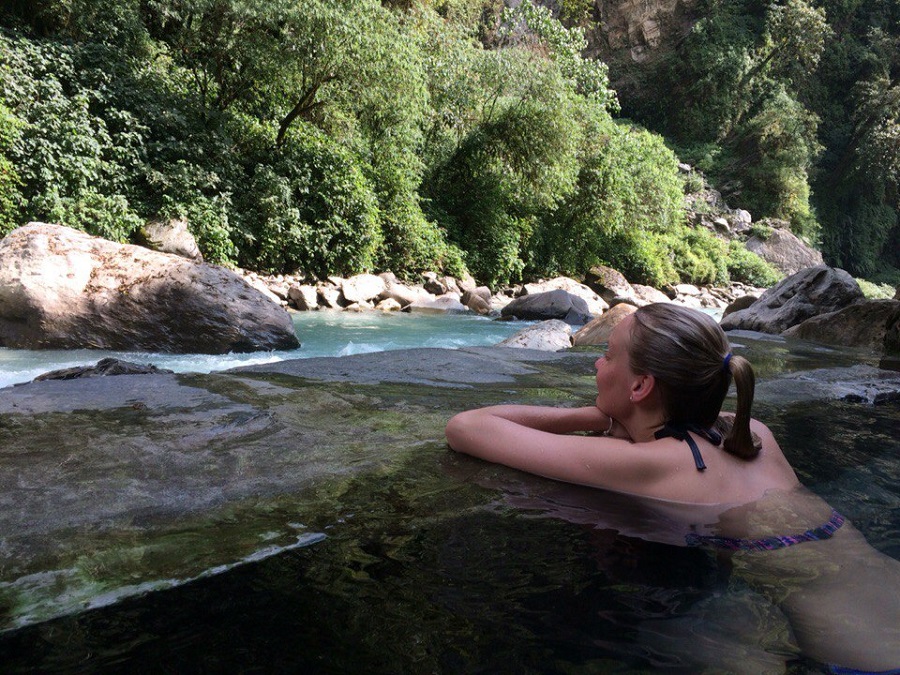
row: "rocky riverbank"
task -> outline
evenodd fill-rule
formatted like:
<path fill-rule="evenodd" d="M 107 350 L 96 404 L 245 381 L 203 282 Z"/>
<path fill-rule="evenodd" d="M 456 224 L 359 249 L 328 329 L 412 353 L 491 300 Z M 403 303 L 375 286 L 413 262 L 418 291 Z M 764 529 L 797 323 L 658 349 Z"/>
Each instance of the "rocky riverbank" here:
<path fill-rule="evenodd" d="M 900 300 L 866 301 L 856 281 L 845 272 L 820 265 L 800 269 L 769 290 L 735 283 L 726 288 L 705 288 L 684 284 L 657 289 L 632 283 L 614 269 L 597 265 L 580 280 L 561 277 L 497 289 L 477 285 L 476 280 L 425 273 L 417 282 L 404 281 L 389 272 L 313 281 L 298 275 L 269 277 L 207 264 L 187 257 L 109 241 L 58 225 L 32 223 L 12 232 L 0 242 L 0 347 L 32 349 L 93 349 L 215 354 L 296 348 L 300 345 L 288 311 L 336 310 L 349 311 L 470 312 L 497 318 L 549 322 L 504 342 L 508 346 L 554 349 L 603 343 L 618 320 L 637 307 L 654 302 L 673 302 L 724 316 L 722 327 L 792 335 L 814 341 L 871 349 L 886 354 L 900 353 Z"/>

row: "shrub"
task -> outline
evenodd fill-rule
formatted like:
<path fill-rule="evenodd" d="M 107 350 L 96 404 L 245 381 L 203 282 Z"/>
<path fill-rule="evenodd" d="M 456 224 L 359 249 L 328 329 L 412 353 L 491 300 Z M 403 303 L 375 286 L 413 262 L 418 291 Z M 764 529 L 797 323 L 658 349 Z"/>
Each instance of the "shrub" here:
<path fill-rule="evenodd" d="M 784 276 L 756 254 L 748 250 L 742 243 L 733 240 L 729 243 L 727 264 L 730 280 L 744 283 L 758 287 L 771 287 Z"/>
<path fill-rule="evenodd" d="M 251 238 L 240 262 L 246 266 L 273 273 L 291 272 L 299 269 L 322 278 L 330 274 L 349 274 L 371 269 L 381 240 L 380 217 L 374 192 L 355 159 L 348 151 L 311 125 L 303 124 L 296 127 L 269 164 L 258 164 L 249 180 L 241 210 L 242 228 Z"/>
<path fill-rule="evenodd" d="M 576 188 L 556 209 L 544 215 L 533 249 L 532 270 L 538 274 L 561 273 L 577 275 L 597 263 L 626 265 L 643 270 L 639 273 L 646 278 L 669 279 L 675 275 L 668 263 L 650 264 L 646 256 L 657 253 L 662 240 L 653 236 L 679 231 L 684 218 L 682 182 L 674 155 L 663 143 L 661 138 L 641 129 L 594 117 L 587 126 Z M 633 254 L 627 247 L 637 247 Z"/>
<path fill-rule="evenodd" d="M 20 224 L 20 212 L 23 201 L 23 196 L 21 192 L 21 180 L 8 154 L 18 135 L 21 123 L 4 104 L 0 101 L 0 238 Z"/>

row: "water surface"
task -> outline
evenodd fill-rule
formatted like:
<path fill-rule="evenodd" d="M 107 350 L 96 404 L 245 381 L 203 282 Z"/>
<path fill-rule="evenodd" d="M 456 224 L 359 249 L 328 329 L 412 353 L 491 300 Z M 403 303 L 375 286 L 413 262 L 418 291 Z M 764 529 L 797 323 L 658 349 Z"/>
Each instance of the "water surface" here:
<path fill-rule="evenodd" d="M 290 359 L 335 356 L 419 347 L 456 348 L 467 346 L 484 346 L 496 344 L 530 323 L 519 321 L 499 321 L 473 314 L 440 314 L 369 311 L 360 313 L 325 310 L 308 312 L 290 312 L 302 347 L 295 350 L 289 350 L 218 355 L 153 353 L 94 350 L 25 350 L 0 348 L 0 387 L 29 381 L 47 371 L 93 364 L 103 358 L 112 357 L 140 364 L 150 364 L 179 373 L 188 372 L 206 373 L 241 366 L 276 362 Z"/>

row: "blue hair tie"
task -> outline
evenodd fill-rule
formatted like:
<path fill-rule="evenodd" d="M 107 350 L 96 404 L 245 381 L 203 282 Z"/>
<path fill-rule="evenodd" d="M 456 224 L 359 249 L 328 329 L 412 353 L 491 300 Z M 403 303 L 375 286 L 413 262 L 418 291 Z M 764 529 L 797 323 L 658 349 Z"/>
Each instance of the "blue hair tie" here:
<path fill-rule="evenodd" d="M 728 352 L 723 360 L 722 368 L 723 372 L 727 373 L 730 372 L 729 364 L 732 357 L 732 353 Z"/>

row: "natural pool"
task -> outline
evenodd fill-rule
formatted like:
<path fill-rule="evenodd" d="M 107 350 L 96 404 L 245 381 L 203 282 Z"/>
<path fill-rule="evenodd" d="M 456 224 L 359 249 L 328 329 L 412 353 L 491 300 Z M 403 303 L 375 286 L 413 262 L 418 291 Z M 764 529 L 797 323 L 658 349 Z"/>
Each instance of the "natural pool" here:
<path fill-rule="evenodd" d="M 186 509 L 162 533 L 138 542 L 160 513 L 141 513 L 113 533 L 85 531 L 98 552 L 80 557 L 84 577 L 133 576 L 134 593 L 90 596 L 95 609 L 80 612 L 71 605 L 61 615 L 0 633 L 0 661 L 3 672 L 232 672 L 389 673 L 804 672 L 815 667 L 802 661 L 784 614 L 751 585 L 710 552 L 675 545 L 682 533 L 677 523 L 651 504 L 623 496 L 561 485 L 449 453 L 440 436 L 440 422 L 464 406 L 516 399 L 570 406 L 591 399 L 590 352 L 535 375 L 488 382 L 466 389 L 397 384 L 382 387 L 351 380 L 324 386 L 278 374 L 255 373 L 259 386 L 281 387 L 279 405 L 268 405 L 273 416 L 287 419 L 297 407 L 338 409 L 338 426 L 325 425 L 347 450 L 341 455 L 318 450 L 335 440 L 321 436 L 302 456 L 329 469 L 324 478 L 294 490 L 254 491 L 199 529 Z M 896 402 L 877 406 L 795 395 L 797 382 L 780 385 L 783 374 L 858 363 L 859 356 L 741 335 L 739 349 L 757 363 L 761 382 L 756 415 L 770 424 L 806 486 L 848 517 L 875 549 L 900 560 L 900 410 Z M 270 460 L 291 451 L 290 435 L 278 426 L 271 435 L 250 433 L 242 443 Z M 138 588 L 142 572 L 157 568 L 182 581 Z M 357 372 L 359 360 L 321 361 L 320 368 Z M 131 411 L 111 418 L 120 426 L 147 424 Z M 58 603 L 84 589 L 60 580 Z M 223 393 L 225 384 L 195 378 L 182 381 Z M 379 414 L 358 428 L 354 414 L 365 407 Z M 247 456 L 240 475 L 260 479 Z M 110 536 L 135 539 L 115 548 L 107 543 Z M 302 418 L 292 430 L 311 427 L 314 418 Z M 198 562 L 171 559 L 173 551 Z M 224 443 L 218 453 L 236 450 Z M 257 541 L 247 550 L 240 541 Z"/>

